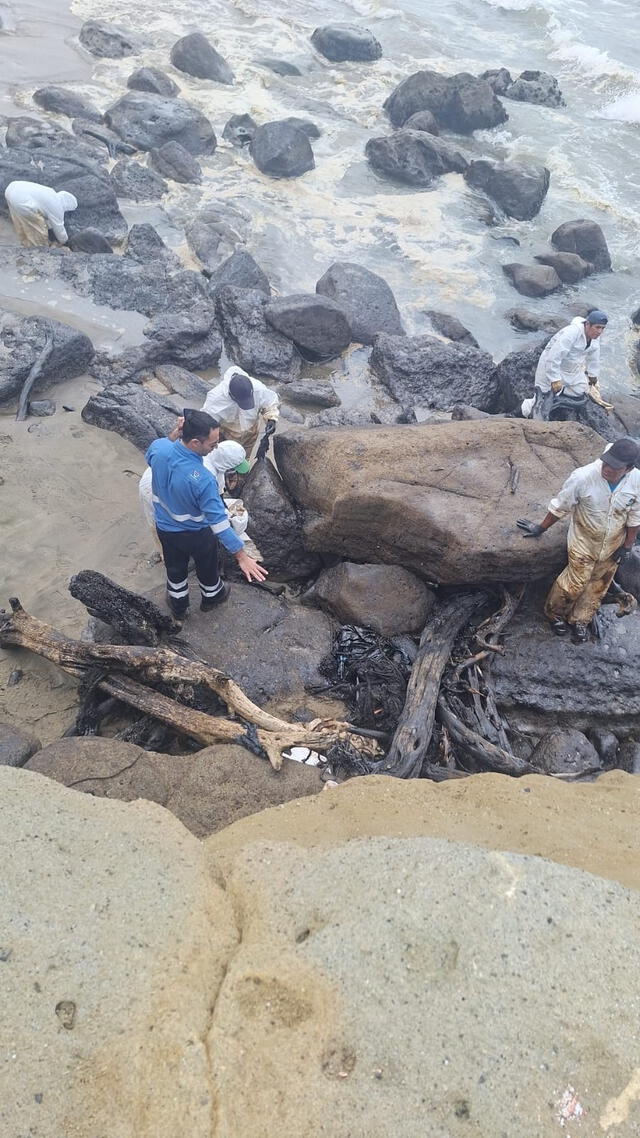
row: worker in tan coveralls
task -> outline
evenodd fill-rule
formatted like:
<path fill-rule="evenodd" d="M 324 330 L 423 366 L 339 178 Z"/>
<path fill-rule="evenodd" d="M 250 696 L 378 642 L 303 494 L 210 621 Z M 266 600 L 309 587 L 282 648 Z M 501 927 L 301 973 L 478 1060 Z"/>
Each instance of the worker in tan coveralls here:
<path fill-rule="evenodd" d="M 571 516 L 568 538 L 568 565 L 555 581 L 545 601 L 545 613 L 556 635 L 565 635 L 571 626 L 576 642 L 586 642 L 589 623 L 597 611 L 613 580 L 619 564 L 630 554 L 640 526 L 640 471 L 634 466 L 640 459 L 640 447 L 632 438 L 622 438 L 608 446 L 597 461 L 573 471 L 557 495 L 550 501 L 547 514 L 540 525 L 521 518 L 517 523 L 525 538 L 538 538 L 562 517 Z"/>

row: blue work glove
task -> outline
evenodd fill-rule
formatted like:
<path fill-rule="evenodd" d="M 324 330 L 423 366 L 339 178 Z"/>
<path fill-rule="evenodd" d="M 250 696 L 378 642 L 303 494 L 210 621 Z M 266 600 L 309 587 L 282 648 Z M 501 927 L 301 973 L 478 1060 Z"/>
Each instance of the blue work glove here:
<path fill-rule="evenodd" d="M 542 526 L 542 525 L 534 523 L 526 519 L 517 519 L 517 527 L 524 531 L 522 535 L 525 538 L 539 538 L 545 531 Z"/>

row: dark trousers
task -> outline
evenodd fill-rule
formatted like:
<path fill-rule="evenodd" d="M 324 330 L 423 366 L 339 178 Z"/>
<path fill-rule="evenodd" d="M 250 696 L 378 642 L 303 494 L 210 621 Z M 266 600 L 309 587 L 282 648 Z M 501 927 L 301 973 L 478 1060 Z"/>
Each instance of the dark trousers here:
<path fill-rule="evenodd" d="M 189 603 L 188 569 L 190 560 L 194 561 L 203 601 L 210 602 L 222 591 L 224 587 L 219 575 L 218 566 L 218 548 L 217 541 L 210 527 L 198 530 L 173 532 L 156 529 L 162 548 L 167 577 L 167 591 L 169 606 L 174 614 L 179 617 L 185 614 Z"/>

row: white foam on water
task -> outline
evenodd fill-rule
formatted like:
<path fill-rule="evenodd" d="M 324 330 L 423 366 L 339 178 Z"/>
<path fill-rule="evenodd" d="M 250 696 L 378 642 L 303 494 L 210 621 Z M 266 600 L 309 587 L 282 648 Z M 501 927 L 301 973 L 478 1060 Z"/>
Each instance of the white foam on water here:
<path fill-rule="evenodd" d="M 640 88 L 632 93 L 617 98 L 603 107 L 599 113 L 601 118 L 628 123 L 640 123 Z"/>
<path fill-rule="evenodd" d="M 512 11 L 528 11 L 534 8 L 539 8 L 544 7 L 539 0 L 483 0 L 489 7 Z"/>
<path fill-rule="evenodd" d="M 569 66 L 576 71 L 593 77 L 610 78 L 631 82 L 639 82 L 640 73 L 611 57 L 607 51 L 595 46 L 585 43 L 577 37 L 573 29 L 562 24 L 557 17 L 552 15 L 549 21 L 549 33 L 553 46 L 549 57 Z"/>

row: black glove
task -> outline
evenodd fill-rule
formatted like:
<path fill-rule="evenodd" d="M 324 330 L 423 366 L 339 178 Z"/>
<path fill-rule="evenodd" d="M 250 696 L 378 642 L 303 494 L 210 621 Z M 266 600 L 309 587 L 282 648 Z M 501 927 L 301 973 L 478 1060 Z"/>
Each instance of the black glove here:
<path fill-rule="evenodd" d="M 264 437 L 268 437 L 274 434 L 276 430 L 276 420 L 270 419 L 266 421 L 265 433 Z"/>
<path fill-rule="evenodd" d="M 618 563 L 618 565 L 622 564 L 630 557 L 632 550 L 623 544 L 612 554 L 612 560 Z"/>
<path fill-rule="evenodd" d="M 525 538 L 539 538 L 545 531 L 542 525 L 534 523 L 526 519 L 517 519 L 517 527 L 524 531 L 522 535 Z"/>

